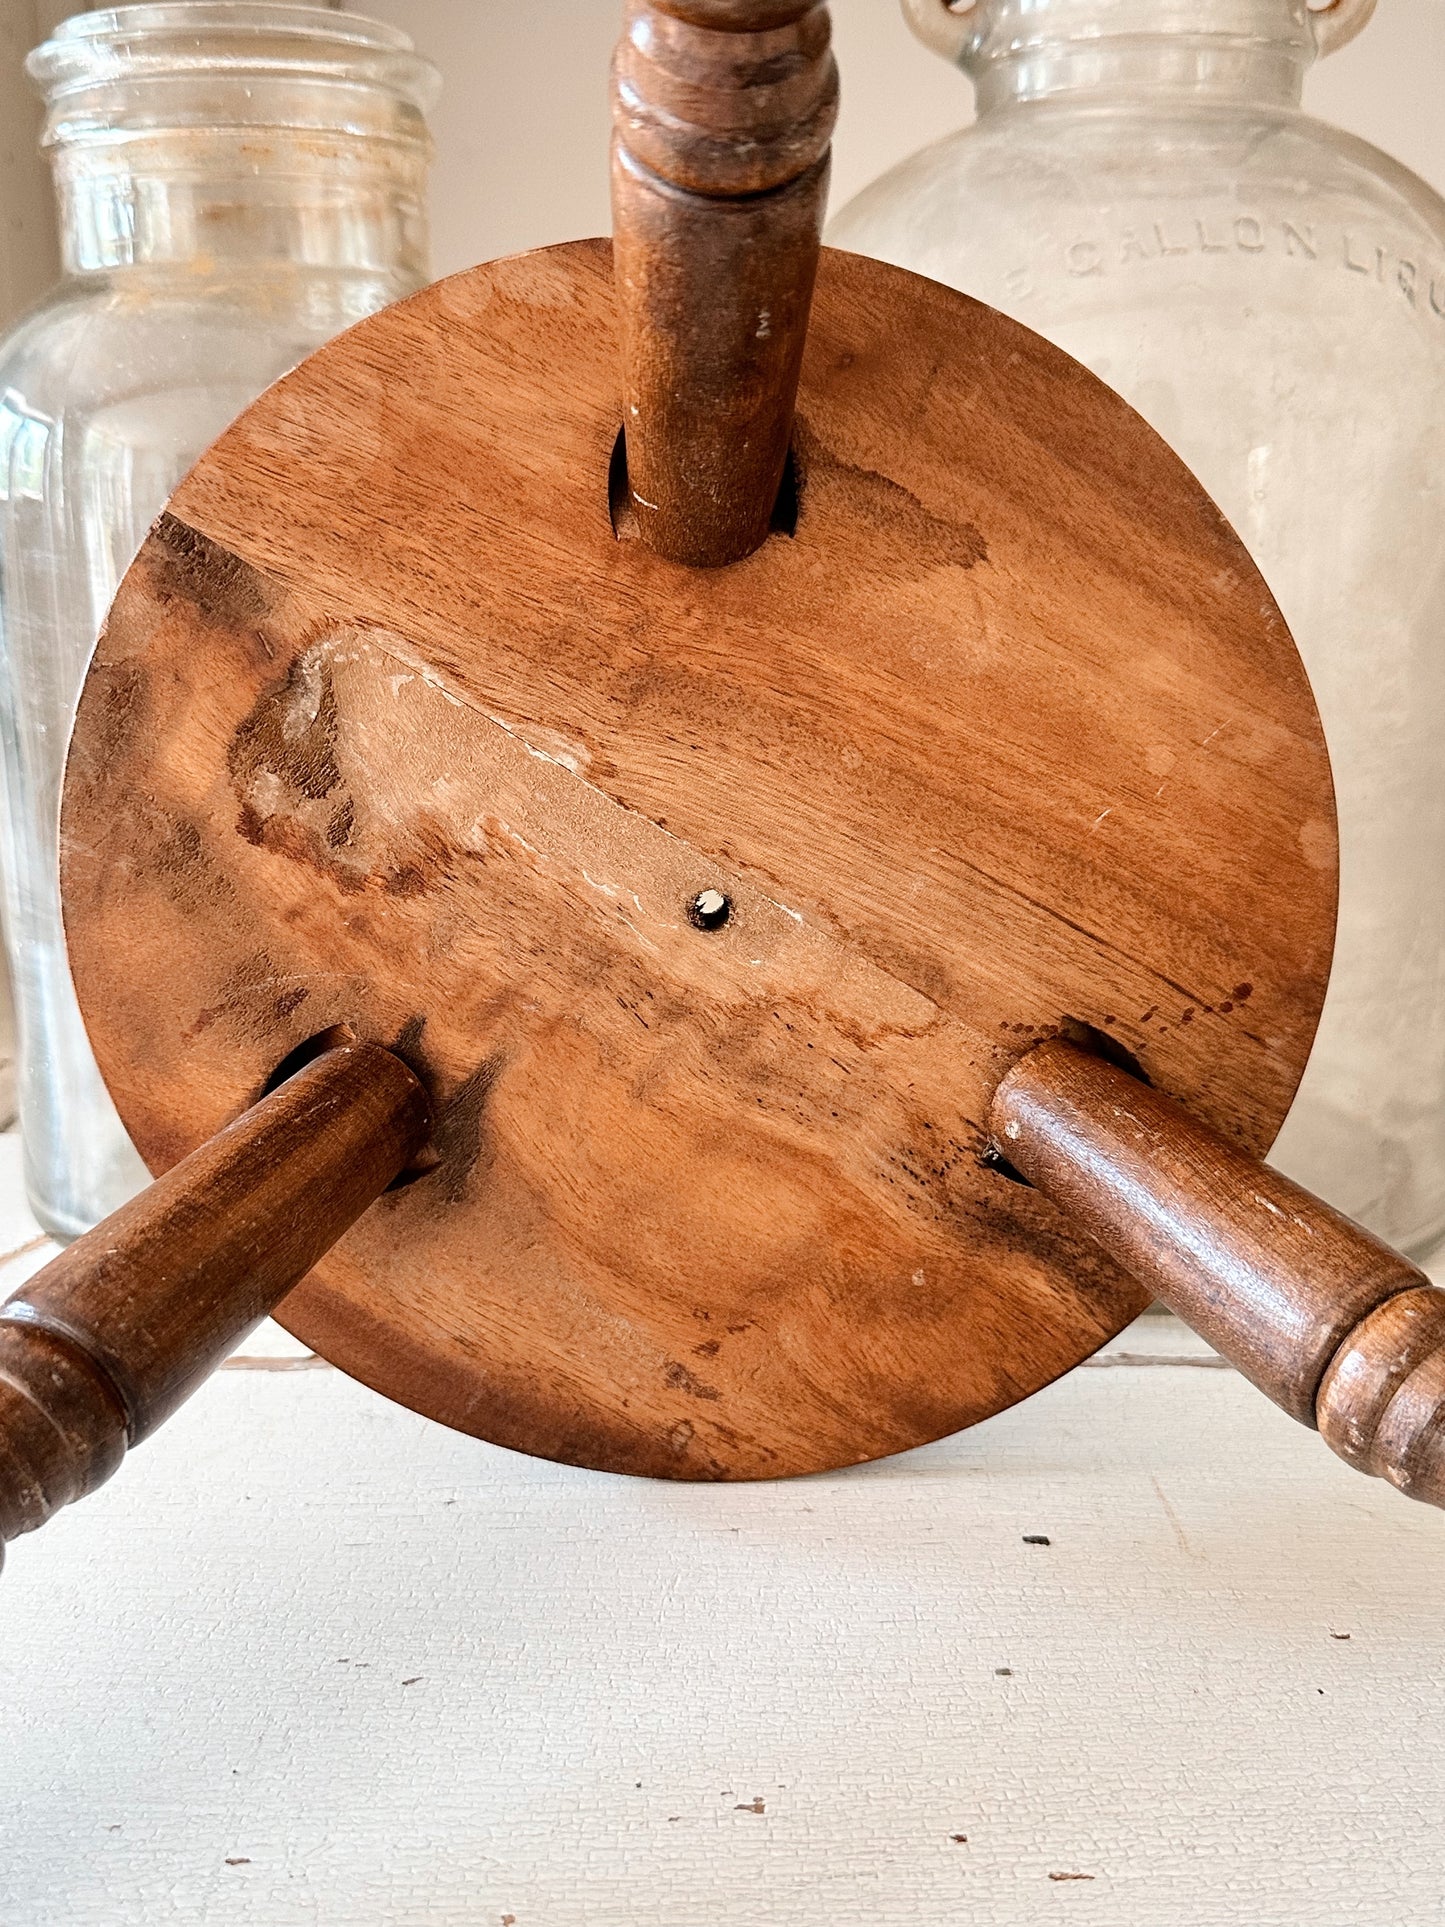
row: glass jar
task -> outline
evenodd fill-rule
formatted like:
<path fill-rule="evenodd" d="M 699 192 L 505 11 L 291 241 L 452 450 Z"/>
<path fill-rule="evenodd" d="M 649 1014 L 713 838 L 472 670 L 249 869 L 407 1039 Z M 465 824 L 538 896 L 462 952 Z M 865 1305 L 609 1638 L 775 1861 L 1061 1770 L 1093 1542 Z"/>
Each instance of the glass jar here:
<path fill-rule="evenodd" d="M 63 23 L 27 64 L 48 105 L 44 136 L 59 200 L 64 279 L 0 346 L 0 749 L 5 795 L 4 920 L 18 1019 L 19 1097 L 29 1201 L 41 1223 L 59 1239 L 74 1237 L 135 1191 L 146 1176 L 101 1083 L 75 1002 L 64 951 L 57 877 L 58 800 L 71 715 L 97 629 L 145 530 L 196 456 L 262 388 L 339 330 L 426 282 L 428 241 L 424 198 L 429 149 L 425 118 L 439 79 L 399 30 L 352 15 L 256 0 L 176 0 L 82 14 Z"/>
<path fill-rule="evenodd" d="M 832 223 L 828 239 L 951 283 L 1020 319 L 1081 359 L 1134 405 L 1189 463 L 1251 549 L 1294 632 L 1313 683 L 1332 754 L 1341 827 L 1341 909 L 1335 965 L 1315 1052 L 1272 1158 L 1283 1169 L 1416 1256 L 1430 1251 L 1445 1232 L 1445 380 L 1445 201 L 1381 152 L 1304 114 L 1299 101 L 1308 63 L 1364 25 L 1374 0 L 1350 0 L 1316 12 L 1300 0 L 981 0 L 964 12 L 940 0 L 904 0 L 915 27 L 974 78 L 977 123 L 908 159 L 858 196 Z"/>

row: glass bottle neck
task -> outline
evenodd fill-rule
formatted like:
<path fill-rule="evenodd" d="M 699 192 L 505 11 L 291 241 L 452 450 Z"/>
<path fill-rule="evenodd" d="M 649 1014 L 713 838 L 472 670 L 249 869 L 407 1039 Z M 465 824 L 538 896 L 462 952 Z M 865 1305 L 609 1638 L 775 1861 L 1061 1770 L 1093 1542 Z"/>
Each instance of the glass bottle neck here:
<path fill-rule="evenodd" d="M 976 84 L 980 114 L 1053 97 L 1109 96 L 1112 105 L 1124 98 L 1145 108 L 1158 99 L 1174 110 L 1227 103 L 1299 107 L 1306 70 L 1318 51 L 1308 0 L 978 0 L 966 17 L 972 27 L 961 60 Z"/>
<path fill-rule="evenodd" d="M 979 116 L 1050 97 L 1125 96 L 1139 104 L 1165 100 L 1173 106 L 1237 103 L 1299 108 L 1307 64 L 1278 49 L 1232 49 L 1177 41 L 1166 44 L 1058 46 L 1031 49 L 975 67 L 976 105 Z"/>
<path fill-rule="evenodd" d="M 232 268 L 253 274 L 266 266 L 395 274 L 420 283 L 426 267 L 425 177 L 430 150 L 425 121 L 440 77 L 396 27 L 297 0 L 146 0 L 76 15 L 30 55 L 25 67 L 47 102 L 42 144 L 51 158 L 61 210 L 63 264 L 71 275 L 143 269 L 224 275 Z"/>
<path fill-rule="evenodd" d="M 417 144 L 257 127 L 233 132 L 173 130 L 57 148 L 52 154 L 60 210 L 63 266 L 68 274 L 111 273 L 131 268 L 161 268 L 222 275 L 231 268 L 253 271 L 271 261 L 279 267 L 405 273 L 422 281 L 426 269 L 425 152 Z"/>

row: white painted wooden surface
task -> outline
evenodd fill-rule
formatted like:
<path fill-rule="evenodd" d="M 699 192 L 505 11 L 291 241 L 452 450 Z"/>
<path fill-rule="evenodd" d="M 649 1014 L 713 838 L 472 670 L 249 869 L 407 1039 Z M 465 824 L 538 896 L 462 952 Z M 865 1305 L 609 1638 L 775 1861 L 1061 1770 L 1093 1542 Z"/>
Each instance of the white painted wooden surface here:
<path fill-rule="evenodd" d="M 99 1495 L 13 1548 L 0 1585 L 0 1927 L 998 1927 L 1070 1920 L 1116 1927 L 1419 1927 L 1445 1918 L 1445 1520 L 1347 1471 L 1171 1322 L 1149 1319 L 1088 1368 L 982 1429 L 883 1465 L 776 1487 L 680 1488 L 572 1472 L 455 1437 L 294 1356 L 226 1370 Z M 0 1140 L 0 1251 L 32 1236 L 16 1199 L 13 1140 Z"/>

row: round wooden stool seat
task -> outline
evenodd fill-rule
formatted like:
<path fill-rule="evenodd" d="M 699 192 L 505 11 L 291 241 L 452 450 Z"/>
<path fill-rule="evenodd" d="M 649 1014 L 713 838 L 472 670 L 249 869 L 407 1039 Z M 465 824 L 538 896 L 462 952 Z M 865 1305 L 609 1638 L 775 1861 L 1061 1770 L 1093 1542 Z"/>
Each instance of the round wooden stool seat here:
<path fill-rule="evenodd" d="M 440 1121 L 432 1163 L 384 1196 L 282 1306 L 296 1336 L 378 1390 L 450 1425 L 529 1453 L 630 1473 L 710 1480 L 801 1473 L 892 1453 L 984 1418 L 1072 1367 L 1141 1309 L 1141 1293 L 1037 1194 L 988 1162 L 982 1121 L 997 1081 L 1028 1045 L 1077 1025 L 1107 1034 L 1163 1088 L 1254 1151 L 1269 1145 L 1304 1066 L 1330 963 L 1334 827 L 1325 749 L 1301 665 L 1279 614 L 1238 540 L 1166 445 L 1099 381 L 1034 335 L 954 292 L 870 261 L 825 253 L 798 402 L 796 525 L 732 568 L 697 572 L 661 560 L 611 521 L 608 479 L 622 417 L 608 247 L 590 242 L 488 265 L 445 282 L 353 329 L 259 399 L 185 481 L 125 580 L 82 697 L 64 801 L 64 890 L 75 979 L 101 1067 L 151 1167 L 167 1167 L 255 1099 L 282 1064 L 337 1027 L 395 1046 L 436 1093 Z"/>

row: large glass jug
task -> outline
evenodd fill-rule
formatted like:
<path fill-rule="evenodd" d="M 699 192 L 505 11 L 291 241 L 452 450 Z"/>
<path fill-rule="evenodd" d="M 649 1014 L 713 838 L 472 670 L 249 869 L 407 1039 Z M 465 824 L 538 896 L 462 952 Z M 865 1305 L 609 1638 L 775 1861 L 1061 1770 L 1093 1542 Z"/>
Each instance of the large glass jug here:
<path fill-rule="evenodd" d="M 1299 102 L 1307 64 L 1365 23 L 1374 0 L 1342 0 L 1316 11 L 1300 0 L 979 0 L 967 10 L 940 0 L 904 0 L 914 26 L 974 79 L 977 123 L 908 159 L 856 198 L 832 223 L 828 239 L 946 281 L 1014 315 L 1083 360 L 1141 411 L 1187 460 L 1249 545 L 1294 631 L 1312 679 L 1332 753 L 1341 825 L 1341 916 L 1334 974 L 1316 1049 L 1273 1161 L 1417 1257 L 1445 1235 L 1445 201 L 1377 149 L 1305 115 Z"/>
<path fill-rule="evenodd" d="M 60 203 L 64 280 L 0 347 L 0 743 L 5 791 L 5 928 L 17 1006 L 20 1110 L 30 1204 L 53 1235 L 70 1238 L 116 1207 L 146 1176 L 101 1083 L 75 1002 L 60 927 L 56 838 L 61 775 L 72 710 L 99 623 L 144 531 L 196 456 L 263 387 L 340 329 L 423 284 L 427 277 L 425 117 L 438 77 L 397 29 L 347 14 L 256 0 L 176 0 L 85 14 L 66 21 L 28 63 L 47 101 L 45 137 Z"/>

